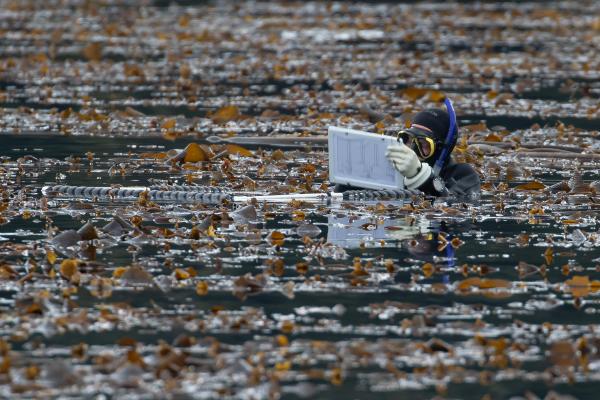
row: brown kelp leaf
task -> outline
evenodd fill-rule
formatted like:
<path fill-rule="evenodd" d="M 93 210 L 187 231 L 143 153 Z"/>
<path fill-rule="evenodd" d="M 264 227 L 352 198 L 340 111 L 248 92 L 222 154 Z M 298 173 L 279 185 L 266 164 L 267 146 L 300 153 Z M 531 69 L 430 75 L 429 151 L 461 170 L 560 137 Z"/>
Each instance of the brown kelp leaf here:
<path fill-rule="evenodd" d="M 277 259 L 272 262 L 272 271 L 274 275 L 280 277 L 284 274 L 285 270 L 285 264 L 283 260 L 284 259 Z"/>
<path fill-rule="evenodd" d="M 247 176 L 244 176 L 242 179 L 242 184 L 244 188 L 250 191 L 255 191 L 257 187 L 257 182 Z"/>
<path fill-rule="evenodd" d="M 199 162 L 208 161 L 210 158 L 208 154 L 199 144 L 195 143 L 190 143 L 180 153 L 168 160 L 173 161 L 180 163 L 192 163 Z"/>
<path fill-rule="evenodd" d="M 19 275 L 11 266 L 7 264 L 2 264 L 4 265 L 0 265 L 0 279 L 7 280 L 16 279 Z"/>
<path fill-rule="evenodd" d="M 263 288 L 266 284 L 267 280 L 265 275 L 261 273 L 254 276 L 250 273 L 246 273 L 245 275 L 241 276 L 234 280 L 233 285 L 233 294 L 240 299 L 243 300 L 250 294 L 255 294 L 261 292 Z"/>
<path fill-rule="evenodd" d="M 463 132 L 470 132 L 468 133 L 475 132 L 484 132 L 488 130 L 487 126 L 486 126 L 485 122 L 481 122 L 476 124 L 464 125 L 460 127 L 462 133 Z"/>
<path fill-rule="evenodd" d="M 133 225 L 139 228 L 144 219 L 141 215 L 133 215 L 129 220 Z"/>
<path fill-rule="evenodd" d="M 60 266 L 60 273 L 62 277 L 68 280 L 70 280 L 78 271 L 78 269 L 79 261 L 75 259 L 66 259 L 64 260 L 63 260 Z"/>
<path fill-rule="evenodd" d="M 162 134 L 162 136 L 165 140 L 174 141 L 180 137 L 182 135 L 181 132 L 178 132 L 174 130 L 168 130 Z"/>
<path fill-rule="evenodd" d="M 453 248 L 458 248 L 464 244 L 464 243 L 460 238 L 456 237 L 454 237 L 451 241 L 450 243 Z"/>
<path fill-rule="evenodd" d="M 283 321 L 282 322 L 280 328 L 283 333 L 287 334 L 291 334 L 294 330 L 295 329 L 295 325 L 293 321 L 289 320 L 285 320 Z"/>
<path fill-rule="evenodd" d="M 568 341 L 560 341 L 552 344 L 550 350 L 550 361 L 555 365 L 559 367 L 570 367 L 576 365 L 576 358 L 575 349 L 572 343 Z"/>
<path fill-rule="evenodd" d="M 208 283 L 205 281 L 199 281 L 196 285 L 196 293 L 200 296 L 204 296 L 208 294 L 209 288 Z"/>
<path fill-rule="evenodd" d="M 538 181 L 534 181 L 518 185 L 514 188 L 515 190 L 528 191 L 541 190 L 545 189 L 546 186 L 542 183 Z"/>
<path fill-rule="evenodd" d="M 308 271 L 309 267 L 308 263 L 304 262 L 298 262 L 296 265 L 296 272 L 297 270 L 298 274 L 305 275 Z"/>
<path fill-rule="evenodd" d="M 275 149 L 271 154 L 271 159 L 275 161 L 279 161 L 286 158 L 285 154 L 282 150 L 278 149 Z"/>
<path fill-rule="evenodd" d="M 122 115 L 126 116 L 127 117 L 144 117 L 147 115 L 146 114 L 129 106 L 122 111 L 121 110 Z"/>
<path fill-rule="evenodd" d="M 89 122 L 93 121 L 94 122 L 101 122 L 105 121 L 109 119 L 109 116 L 105 114 L 100 113 L 94 109 L 88 109 L 77 114 L 78 118 L 83 121 Z"/>
<path fill-rule="evenodd" d="M 487 135 L 484 140 L 487 142 L 502 142 L 502 138 L 497 135 L 493 133 Z"/>
<path fill-rule="evenodd" d="M 280 347 L 284 347 L 289 346 L 289 340 L 287 337 L 287 336 L 279 334 L 275 338 L 275 343 Z"/>
<path fill-rule="evenodd" d="M 285 235 L 282 233 L 278 231 L 274 231 L 270 234 L 269 238 L 272 244 L 275 245 L 281 245 L 283 244 L 285 239 Z"/>
<path fill-rule="evenodd" d="M 523 279 L 528 276 L 541 272 L 541 268 L 539 268 L 535 265 L 526 263 L 527 262 L 520 261 L 517 267 L 518 274 L 520 279 Z"/>
<path fill-rule="evenodd" d="M 173 271 L 173 276 L 178 280 L 185 280 L 190 278 L 190 274 L 189 272 L 185 270 L 180 268 L 176 268 L 174 272 Z"/>
<path fill-rule="evenodd" d="M 33 380 L 37 379 L 40 374 L 40 370 L 38 366 L 34 365 L 30 365 L 25 368 L 24 373 L 25 377 L 29 380 Z"/>
<path fill-rule="evenodd" d="M 199 228 L 197 227 L 193 227 L 190 231 L 188 235 L 188 238 L 194 240 L 199 240 L 201 236 L 201 232 Z"/>
<path fill-rule="evenodd" d="M 366 270 L 359 257 L 355 257 L 353 263 L 353 270 L 350 274 L 354 277 L 368 276 L 370 275 L 368 271 Z"/>
<path fill-rule="evenodd" d="M 116 342 L 117 345 L 123 347 L 129 347 L 134 348 L 136 347 L 138 342 L 134 339 L 128 336 L 123 336 L 125 337 L 120 337 Z"/>
<path fill-rule="evenodd" d="M 102 59 L 102 44 L 98 42 L 94 42 L 87 45 L 87 46 L 83 48 L 82 53 L 85 58 L 91 61 L 98 61 Z"/>
<path fill-rule="evenodd" d="M 75 345 L 71 347 L 71 356 L 74 358 L 81 360 L 85 359 L 88 350 L 88 346 L 86 343 L 82 342 L 80 343 Z"/>
<path fill-rule="evenodd" d="M 228 154 L 236 154 L 240 156 L 247 157 L 253 157 L 254 155 L 255 154 L 251 151 L 241 146 L 234 144 L 226 144 L 225 148 Z"/>
<path fill-rule="evenodd" d="M 482 279 L 477 277 L 473 277 L 458 282 L 457 289 L 459 291 L 467 291 L 473 288 L 485 289 L 504 288 L 510 288 L 512 285 L 510 281 L 502 279 Z"/>
<path fill-rule="evenodd" d="M 560 222 L 565 225 L 575 225 L 580 223 L 580 220 L 576 219 L 564 219 L 560 221 Z"/>
<path fill-rule="evenodd" d="M 144 152 L 146 153 L 141 153 L 140 152 L 139 157 L 143 159 L 148 159 L 161 160 L 166 158 L 167 157 L 167 153 L 163 152 L 158 152 L 154 153 L 150 152 Z"/>
<path fill-rule="evenodd" d="M 129 63 L 125 63 L 123 66 L 123 72 L 126 77 L 131 78 L 139 78 L 136 80 L 143 80 L 145 79 L 145 75 L 144 71 L 140 65 L 133 64 Z"/>
<path fill-rule="evenodd" d="M 442 102 L 445 100 L 446 96 L 443 92 L 435 90 L 431 90 L 430 92 L 429 90 L 429 99 L 430 101 L 438 103 L 438 102 Z"/>
<path fill-rule="evenodd" d="M 582 276 L 576 275 L 571 278 L 565 282 L 567 286 L 566 290 L 570 292 L 574 297 L 584 297 L 590 294 L 591 288 L 591 283 L 588 276 Z"/>
<path fill-rule="evenodd" d="M 334 385 L 339 386 L 343 383 L 343 379 L 342 370 L 339 368 L 333 368 L 331 372 L 330 373 L 330 382 Z"/>
<path fill-rule="evenodd" d="M 109 278 L 93 278 L 90 283 L 90 294 L 95 297 L 102 299 L 110 297 L 112 294 L 113 281 Z"/>
<path fill-rule="evenodd" d="M 57 259 L 57 256 L 53 249 L 47 249 L 46 252 L 46 258 L 49 264 L 53 266 Z"/>
<path fill-rule="evenodd" d="M 424 265 L 423 263 L 422 269 L 424 276 L 428 278 L 432 276 L 435 270 L 435 268 L 433 264 L 429 263 L 425 263 Z"/>
<path fill-rule="evenodd" d="M 510 288 L 512 285 L 511 281 L 506 280 L 502 279 L 481 279 L 479 286 L 481 289 L 498 288 Z"/>
<path fill-rule="evenodd" d="M 202 161 L 208 161 L 209 157 L 202 147 L 196 143 L 190 143 L 184 150 L 185 156 L 184 154 L 183 161 L 185 163 L 190 162 L 192 163 Z"/>
<path fill-rule="evenodd" d="M 153 277 L 146 269 L 139 265 L 133 265 L 126 268 L 126 270 L 121 274 L 119 279 L 124 283 L 130 285 L 151 285 L 155 283 Z"/>
<path fill-rule="evenodd" d="M 440 339 L 432 338 L 428 342 L 424 343 L 424 350 L 428 353 L 443 352 L 447 353 L 451 353 L 454 351 L 452 346 L 448 343 Z"/>
<path fill-rule="evenodd" d="M 428 93 L 427 89 L 412 87 L 410 87 L 403 90 L 402 91 L 403 96 L 406 97 L 412 101 L 414 101 L 424 96 Z"/>
<path fill-rule="evenodd" d="M 295 296 L 294 291 L 295 286 L 293 281 L 288 281 L 282 286 L 281 293 L 289 299 L 294 299 Z"/>
<path fill-rule="evenodd" d="M 77 232 L 79 235 L 81 239 L 79 240 L 84 240 L 86 241 L 91 240 L 98 239 L 98 235 L 96 230 L 95 227 L 90 223 L 88 222 L 82 226 Z"/>
<path fill-rule="evenodd" d="M 548 247 L 545 251 L 544 253 L 544 257 L 547 265 L 551 265 L 553 261 L 554 256 L 554 252 L 552 247 Z"/>
<path fill-rule="evenodd" d="M 211 114 L 210 117 L 214 123 L 219 124 L 238 119 L 241 115 L 239 110 L 237 106 L 233 105 L 229 105 L 224 107 L 223 107 Z"/>
<path fill-rule="evenodd" d="M 217 235 L 216 231 L 214 227 L 214 225 L 210 225 L 206 230 L 206 232 L 207 236 L 212 237 L 217 237 Z"/>
<path fill-rule="evenodd" d="M 170 130 L 175 128 L 177 123 L 176 119 L 172 118 L 173 119 L 168 119 L 164 121 L 161 125 L 162 130 L 163 129 Z"/>
<path fill-rule="evenodd" d="M 113 272 L 112 276 L 114 277 L 112 278 L 120 278 L 124 273 L 127 269 L 127 267 L 117 267 Z"/>
<path fill-rule="evenodd" d="M 292 212 L 292 220 L 295 221 L 304 221 L 306 216 L 304 211 L 298 210 L 296 210 Z"/>

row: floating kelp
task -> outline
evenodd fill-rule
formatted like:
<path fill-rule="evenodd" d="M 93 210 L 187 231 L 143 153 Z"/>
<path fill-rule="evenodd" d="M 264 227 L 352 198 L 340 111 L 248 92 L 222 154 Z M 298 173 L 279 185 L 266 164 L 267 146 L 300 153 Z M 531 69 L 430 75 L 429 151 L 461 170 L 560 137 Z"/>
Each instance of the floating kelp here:
<path fill-rule="evenodd" d="M 558 396 L 552 387 L 582 399 L 598 389 L 600 276 L 598 103 L 600 71 L 595 39 L 599 6 L 595 2 L 527 3 L 356 3 L 225 2 L 163 7 L 161 2 L 72 0 L 67 5 L 36 1 L 10 1 L 4 6 L 0 65 L 2 114 L 3 144 L 0 154 L 0 312 L 0 396 L 6 398 L 111 396 L 117 398 L 336 398 L 348 392 L 359 398 L 390 396 L 476 398 Z M 332 203 L 327 173 L 327 125 L 338 125 L 393 135 L 408 125 L 418 110 L 438 105 L 447 95 L 456 105 L 462 134 L 452 157 L 472 164 L 482 177 L 483 193 L 478 202 L 357 192 Z"/>

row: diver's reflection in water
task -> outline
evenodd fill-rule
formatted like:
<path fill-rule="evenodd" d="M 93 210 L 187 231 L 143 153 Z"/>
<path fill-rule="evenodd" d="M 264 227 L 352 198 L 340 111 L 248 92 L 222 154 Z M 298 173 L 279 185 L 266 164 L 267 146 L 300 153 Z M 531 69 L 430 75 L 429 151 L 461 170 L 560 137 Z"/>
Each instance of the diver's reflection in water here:
<path fill-rule="evenodd" d="M 433 221 L 420 217 L 416 219 L 408 218 L 401 218 L 395 219 L 376 217 L 341 216 L 332 215 L 328 217 L 328 228 L 327 241 L 345 248 L 359 248 L 363 243 L 376 242 L 383 240 L 388 243 L 397 242 L 398 246 L 409 252 L 410 258 L 421 261 L 446 264 L 447 267 L 453 267 L 455 259 L 454 248 L 451 242 L 453 237 L 445 222 Z"/>
<path fill-rule="evenodd" d="M 434 221 L 428 227 L 428 232 L 418 235 L 412 239 L 405 243 L 405 247 L 412 257 L 418 260 L 444 264 L 448 267 L 454 267 L 455 263 L 455 250 L 452 242 L 454 237 L 444 222 L 440 222 Z"/>
<path fill-rule="evenodd" d="M 345 248 L 355 248 L 360 246 L 364 243 L 383 240 L 387 242 L 397 241 L 399 244 L 408 241 L 413 240 L 429 232 L 429 227 L 430 221 L 423 218 L 417 219 L 408 219 L 401 218 L 395 219 L 374 217 L 340 216 L 332 215 L 328 215 L 328 228 L 327 241 Z"/>

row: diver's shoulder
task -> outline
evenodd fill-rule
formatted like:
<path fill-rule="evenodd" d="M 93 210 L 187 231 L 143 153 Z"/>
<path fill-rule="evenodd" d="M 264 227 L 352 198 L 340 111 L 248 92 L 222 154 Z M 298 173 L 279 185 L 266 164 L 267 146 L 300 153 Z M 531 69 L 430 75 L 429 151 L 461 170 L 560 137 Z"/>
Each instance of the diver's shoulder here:
<path fill-rule="evenodd" d="M 476 170 L 475 169 L 471 164 L 467 163 L 464 163 L 450 162 L 445 169 L 446 170 L 445 172 L 450 174 L 465 175 L 473 174 L 477 174 Z"/>

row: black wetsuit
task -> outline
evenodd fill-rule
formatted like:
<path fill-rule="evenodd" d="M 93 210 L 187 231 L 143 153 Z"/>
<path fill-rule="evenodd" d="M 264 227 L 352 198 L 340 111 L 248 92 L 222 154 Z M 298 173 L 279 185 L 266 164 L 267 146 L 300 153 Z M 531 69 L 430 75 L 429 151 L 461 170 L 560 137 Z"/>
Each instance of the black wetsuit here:
<path fill-rule="evenodd" d="M 450 195 L 458 197 L 470 197 L 477 196 L 480 192 L 480 177 L 471 165 L 466 163 L 456 163 L 451 159 L 445 167 L 440 171 L 440 176 L 444 181 Z M 439 192 L 433 187 L 433 175 L 417 189 L 427 195 L 434 196 L 440 196 L 444 194 Z M 356 190 L 361 188 L 344 185 L 335 185 L 334 192 L 343 192 L 347 190 Z"/>
<path fill-rule="evenodd" d="M 480 177 L 472 166 L 466 163 L 456 163 L 451 159 L 449 163 L 440 171 L 440 176 L 445 183 L 445 185 L 451 195 L 461 197 L 465 196 L 469 197 L 480 193 Z M 433 175 L 417 189 L 428 195 L 439 196 L 443 194 L 438 192 L 433 185 Z"/>

